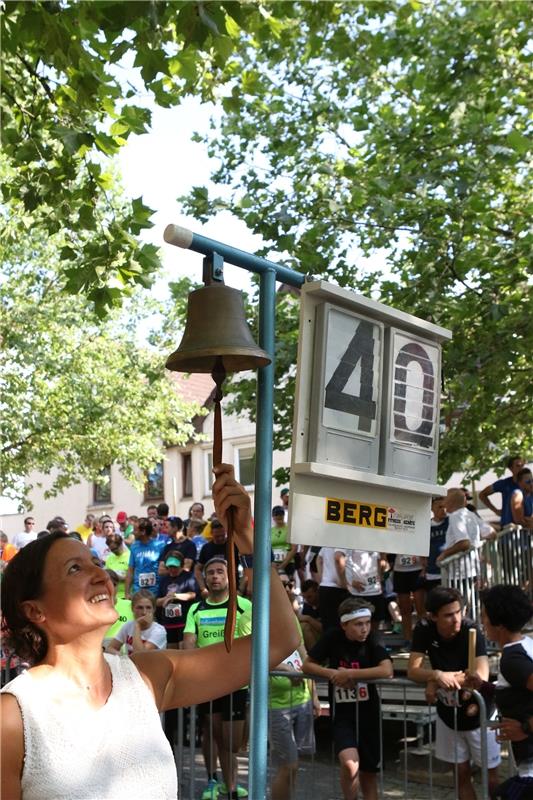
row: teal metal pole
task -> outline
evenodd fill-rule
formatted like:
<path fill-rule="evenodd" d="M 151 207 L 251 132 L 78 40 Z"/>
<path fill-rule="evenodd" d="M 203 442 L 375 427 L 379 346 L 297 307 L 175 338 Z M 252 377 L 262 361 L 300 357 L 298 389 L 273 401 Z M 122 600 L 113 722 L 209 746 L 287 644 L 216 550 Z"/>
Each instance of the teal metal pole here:
<path fill-rule="evenodd" d="M 272 470 L 275 328 L 275 303 L 276 271 L 270 268 L 260 274 L 259 322 L 259 345 L 272 356 L 272 363 L 258 370 L 255 495 L 254 514 L 254 562 L 252 628 L 251 701 L 249 795 L 254 800 L 265 800 L 267 784 L 268 699 L 269 677 L 269 607 L 270 603 Z"/>
<path fill-rule="evenodd" d="M 273 430 L 275 327 L 275 302 L 276 280 L 300 288 L 307 278 L 302 274 L 254 255 L 200 235 L 176 225 L 168 225 L 164 233 L 166 243 L 207 255 L 217 253 L 230 263 L 260 275 L 259 322 L 259 345 L 272 356 L 272 363 L 258 370 L 254 523 L 254 565 L 252 639 L 249 798 L 253 800 L 266 800 L 267 777 L 269 624 L 271 553 L 270 537 L 271 521 Z"/>
<path fill-rule="evenodd" d="M 195 233 L 178 225 L 169 224 L 164 231 L 164 238 L 167 243 L 186 249 L 190 249 L 204 255 L 209 255 L 215 252 L 219 254 L 229 263 L 260 275 L 274 270 L 277 280 L 292 286 L 301 287 L 307 278 L 303 275 L 291 269 L 209 238 Z"/>

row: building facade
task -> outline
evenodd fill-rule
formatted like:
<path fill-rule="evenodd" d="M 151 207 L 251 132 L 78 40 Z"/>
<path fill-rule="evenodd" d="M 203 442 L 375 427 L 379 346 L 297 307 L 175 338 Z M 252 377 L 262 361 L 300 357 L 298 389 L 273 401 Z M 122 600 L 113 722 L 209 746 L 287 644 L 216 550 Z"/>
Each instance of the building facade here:
<path fill-rule="evenodd" d="M 148 477 L 142 492 L 125 479 L 115 464 L 105 471 L 106 483 L 98 484 L 84 480 L 68 488 L 58 496 L 47 498 L 46 493 L 53 483 L 53 475 L 33 474 L 28 477 L 33 488 L 30 493 L 31 510 L 21 514 L 5 514 L 0 517 L 0 528 L 10 537 L 23 529 L 23 519 L 30 514 L 35 518 L 37 531 L 42 530 L 55 515 L 62 515 L 72 529 L 83 521 L 87 513 L 108 514 L 114 519 L 119 511 L 144 517 L 148 505 L 164 501 L 169 504 L 170 514 L 186 518 L 191 504 L 198 500 L 205 505 L 207 517 L 214 509 L 211 496 L 213 424 L 212 397 L 214 386 L 211 376 L 202 374 L 186 376 L 176 373 L 177 390 L 188 400 L 195 400 L 206 409 L 206 415 L 195 418 L 194 425 L 199 438 L 184 447 L 170 447 L 166 449 L 164 457 Z M 223 414 L 223 460 L 234 465 L 236 477 L 249 490 L 253 504 L 254 496 L 255 449 L 255 424 L 245 417 Z M 273 469 L 290 466 L 290 451 L 273 453 Z M 272 503 L 278 505 L 280 488 L 273 486 Z"/>

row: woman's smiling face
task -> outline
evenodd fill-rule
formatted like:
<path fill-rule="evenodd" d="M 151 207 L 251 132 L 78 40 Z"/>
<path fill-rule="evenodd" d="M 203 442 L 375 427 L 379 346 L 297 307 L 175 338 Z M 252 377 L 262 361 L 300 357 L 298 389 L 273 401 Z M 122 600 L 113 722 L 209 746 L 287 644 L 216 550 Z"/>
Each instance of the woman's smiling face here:
<path fill-rule="evenodd" d="M 40 597 L 32 601 L 25 601 L 37 607 L 42 619 L 36 619 L 36 624 L 54 638 L 64 643 L 73 639 L 76 635 L 110 625 L 115 622 L 118 616 L 113 603 L 113 583 L 86 546 L 72 539 L 66 537 L 56 541 L 47 554 L 43 572 L 43 590 Z"/>

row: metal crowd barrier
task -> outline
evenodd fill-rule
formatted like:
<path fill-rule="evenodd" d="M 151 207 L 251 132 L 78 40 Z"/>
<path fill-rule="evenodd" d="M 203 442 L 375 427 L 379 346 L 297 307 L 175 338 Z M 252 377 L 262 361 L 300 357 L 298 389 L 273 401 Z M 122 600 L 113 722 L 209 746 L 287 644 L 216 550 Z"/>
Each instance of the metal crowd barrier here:
<path fill-rule="evenodd" d="M 381 760 L 378 776 L 378 790 L 380 799 L 393 796 L 407 800 L 458 799 L 458 781 L 457 766 L 438 761 L 434 754 L 434 723 L 436 719 L 436 708 L 425 701 L 424 686 L 401 677 L 387 680 L 365 681 L 376 685 L 379 698 L 379 721 Z M 332 735 L 322 729 L 318 737 L 322 739 L 318 752 L 314 755 L 300 758 L 296 786 L 290 800 L 306 800 L 310 797 L 331 800 L 340 800 L 342 794 L 339 779 L 339 764 L 333 753 Z M 196 707 L 179 710 L 175 754 L 181 800 L 199 800 L 207 783 L 207 776 L 200 748 L 196 740 L 197 724 Z M 481 738 L 481 768 L 477 774 L 475 786 L 478 800 L 489 800 L 486 733 L 488 729 L 486 707 L 482 696 L 473 691 L 473 700 L 480 706 L 480 727 L 485 733 Z M 239 757 L 239 784 L 247 785 L 247 753 L 244 747 Z M 330 712 L 329 703 L 322 701 L 323 715 L 315 724 L 315 730 Z M 269 798 L 274 773 L 269 755 Z M 323 699 L 327 684 L 318 680 L 319 696 Z M 286 671 L 272 671 L 270 676 L 291 677 Z M 300 672 L 295 680 L 313 677 Z M 356 726 L 358 722 L 358 706 L 356 712 Z M 190 724 L 184 724 L 186 715 Z"/>
<path fill-rule="evenodd" d="M 431 800 L 438 796 L 439 800 L 458 800 L 458 782 L 457 767 L 438 761 L 434 754 L 434 724 L 436 720 L 436 708 L 425 701 L 425 686 L 403 678 L 364 681 L 376 685 L 379 699 L 379 721 L 381 760 L 378 776 L 378 790 L 380 799 L 392 796 L 406 800 Z M 207 783 L 207 776 L 202 753 L 197 707 L 179 708 L 173 749 L 182 800 L 200 800 Z M 318 753 L 299 759 L 298 777 L 291 800 L 306 800 L 310 797 L 332 800 L 340 800 L 339 765 L 333 751 L 333 739 L 329 730 L 316 731 L 321 742 Z M 473 691 L 474 700 L 480 706 L 480 727 L 485 733 L 481 738 L 481 766 L 479 773 L 478 800 L 489 800 L 486 734 L 488 728 L 486 707 L 482 696 Z M 328 683 L 303 673 L 293 674 L 279 670 L 270 672 L 271 677 L 277 676 L 295 680 L 308 679 L 315 680 L 322 709 L 321 716 L 314 726 L 326 722 L 335 709 L 329 706 Z M 238 784 L 247 785 L 248 763 L 246 742 L 239 756 Z M 4 666 L 4 682 L 14 677 L 14 671 Z M 269 754 L 269 798 L 274 771 Z M 214 734 L 211 724 L 208 730 L 211 751 L 213 751 Z M 233 751 L 230 725 L 229 732 L 229 752 Z M 507 771 L 511 775 L 514 767 L 510 758 Z M 355 725 L 358 726 L 358 700 Z M 216 767 L 221 781 L 220 767 Z M 505 779 L 501 769 L 501 781 Z M 215 795 L 208 800 L 217 800 Z"/>
<path fill-rule="evenodd" d="M 479 549 L 474 548 L 451 556 L 441 562 L 441 575 L 442 585 L 457 588 L 465 599 L 468 616 L 475 620 L 480 620 L 480 590 L 498 584 L 510 584 L 520 586 L 533 600 L 533 531 L 514 525 L 508 525 L 493 537 L 483 540 Z"/>
<path fill-rule="evenodd" d="M 533 531 L 519 526 L 509 525 L 502 529 L 497 535 L 495 539 L 485 541 L 482 548 L 481 576 L 484 587 L 498 584 L 511 584 L 520 586 L 533 600 Z"/>

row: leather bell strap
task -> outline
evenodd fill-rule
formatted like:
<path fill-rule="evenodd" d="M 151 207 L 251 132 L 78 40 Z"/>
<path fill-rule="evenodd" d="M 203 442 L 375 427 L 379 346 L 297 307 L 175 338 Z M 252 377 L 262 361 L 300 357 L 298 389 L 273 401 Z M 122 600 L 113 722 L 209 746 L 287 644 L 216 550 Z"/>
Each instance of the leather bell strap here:
<path fill-rule="evenodd" d="M 236 583 L 236 566 L 235 555 L 233 510 L 230 506 L 227 513 L 227 533 L 226 554 L 229 588 L 229 595 L 227 612 L 224 630 L 224 642 L 226 650 L 229 654 L 233 643 L 236 621 L 237 588 Z M 214 425 L 213 448 L 213 466 L 218 466 L 222 461 L 222 446 L 223 442 L 222 431 L 222 414 L 221 409 L 222 391 L 221 386 L 226 374 L 220 357 L 211 374 L 216 385 L 216 391 L 214 397 Z"/>

